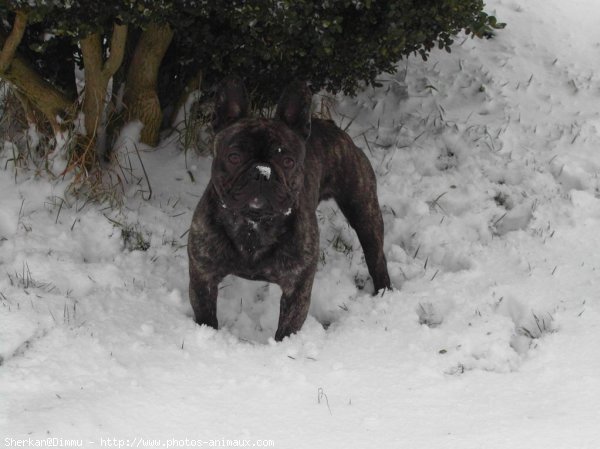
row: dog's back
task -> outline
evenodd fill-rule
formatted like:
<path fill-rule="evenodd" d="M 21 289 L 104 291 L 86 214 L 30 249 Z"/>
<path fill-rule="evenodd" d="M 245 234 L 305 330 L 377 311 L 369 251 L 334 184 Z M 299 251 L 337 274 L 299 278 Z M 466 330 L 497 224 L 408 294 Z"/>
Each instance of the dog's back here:
<path fill-rule="evenodd" d="M 312 119 L 310 137 L 307 142 L 307 168 L 320 166 L 319 201 L 333 198 L 357 234 L 364 252 L 366 261 L 373 279 L 375 291 L 385 288 L 392 288 L 387 271 L 385 257 L 383 253 L 383 221 L 377 197 L 376 176 L 368 159 L 361 149 L 356 146 L 348 134 L 342 130 L 332 120 Z M 313 176 L 307 172 L 306 177 Z"/>

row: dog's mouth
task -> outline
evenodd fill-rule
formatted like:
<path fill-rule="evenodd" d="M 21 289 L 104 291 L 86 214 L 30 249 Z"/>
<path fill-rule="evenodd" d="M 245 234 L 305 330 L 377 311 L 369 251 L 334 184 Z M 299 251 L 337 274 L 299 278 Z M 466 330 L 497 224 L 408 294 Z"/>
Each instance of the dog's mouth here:
<path fill-rule="evenodd" d="M 271 219 L 279 215 L 280 215 L 271 210 L 267 211 L 263 210 L 256 210 L 245 208 L 240 211 L 240 215 L 244 217 L 253 221 L 266 221 Z"/>
<path fill-rule="evenodd" d="M 251 197 L 243 207 L 239 209 L 238 213 L 243 216 L 254 221 L 263 221 L 272 219 L 276 217 L 287 216 L 291 213 L 291 207 L 287 207 L 283 209 L 279 207 L 274 207 L 265 197 L 254 196 L 256 197 Z"/>
<path fill-rule="evenodd" d="M 270 207 L 267 200 L 264 196 L 260 195 L 262 196 L 256 196 L 252 197 L 249 199 L 247 208 L 252 211 L 260 212 L 261 211 L 265 209 L 269 209 Z"/>

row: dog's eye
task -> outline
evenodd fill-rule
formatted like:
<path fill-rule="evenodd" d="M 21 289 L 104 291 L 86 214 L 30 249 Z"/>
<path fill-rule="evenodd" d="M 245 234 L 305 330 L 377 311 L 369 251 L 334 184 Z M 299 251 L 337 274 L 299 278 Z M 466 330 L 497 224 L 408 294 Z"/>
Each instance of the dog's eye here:
<path fill-rule="evenodd" d="M 295 165 L 295 160 L 289 157 L 285 157 L 282 162 L 284 168 L 289 169 L 293 168 Z"/>
<path fill-rule="evenodd" d="M 241 158 L 240 154 L 236 152 L 231 152 L 233 153 L 229 153 L 227 157 L 228 160 L 231 164 L 236 165 L 240 163 L 241 162 Z"/>

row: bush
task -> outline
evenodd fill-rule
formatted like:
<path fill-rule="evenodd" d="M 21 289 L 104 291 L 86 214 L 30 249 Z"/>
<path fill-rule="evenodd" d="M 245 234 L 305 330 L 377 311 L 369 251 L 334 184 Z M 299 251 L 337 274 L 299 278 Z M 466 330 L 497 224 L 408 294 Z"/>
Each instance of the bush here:
<path fill-rule="evenodd" d="M 207 94 L 223 78 L 233 73 L 241 75 L 261 107 L 272 104 L 287 83 L 296 78 L 310 81 L 314 89 L 353 94 L 364 85 L 375 84 L 379 73 L 394 71 L 397 61 L 412 53 L 426 59 L 430 51 L 436 47 L 450 51 L 454 36 L 462 30 L 471 36 L 484 37 L 503 25 L 484 12 L 483 0 L 325 0 L 317 2 L 306 0 L 225 0 L 216 2 L 205 0 L 109 0 L 102 2 L 91 0 L 10 0 L 0 3 L 0 45 L 4 46 L 2 59 L 10 64 L 0 64 L 0 77 L 17 86 L 27 99 L 45 115 L 55 131 L 82 111 L 86 114 L 86 154 L 91 144 L 96 145 L 105 127 L 101 122 L 107 105 L 101 100 L 112 76 L 114 93 L 125 85 L 125 120 L 139 118 L 149 132 L 141 135 L 147 143 L 156 144 L 159 126 L 171 125 L 162 112 L 174 112 L 182 104 L 181 97 L 191 89 L 190 80 L 198 80 L 202 74 L 202 91 Z M 77 101 L 73 64 L 86 68 L 87 98 Z M 21 39 L 14 56 L 7 49 L 11 40 Z M 26 30 L 20 34 L 17 29 L 26 20 Z M 150 104 L 148 111 L 136 107 Z M 90 91 L 97 97 L 92 102 Z"/>
<path fill-rule="evenodd" d="M 171 86 L 176 76 L 168 76 L 171 72 L 189 75 L 201 67 L 208 87 L 232 72 L 242 75 L 250 89 L 264 96 L 267 102 L 274 102 L 285 85 L 295 78 L 309 80 L 316 90 L 324 88 L 333 93 L 340 91 L 352 95 L 364 84 L 374 84 L 379 73 L 394 71 L 397 62 L 404 56 L 414 53 L 425 59 L 434 46 L 450 51 L 454 36 L 463 29 L 469 34 L 482 37 L 498 26 L 495 18 L 483 12 L 483 0 L 404 0 L 386 1 L 356 0 L 333 0 L 318 2 L 307 0 L 284 0 L 277 2 L 267 2 L 260 0 L 221 2 L 206 17 L 202 16 L 183 25 L 180 33 L 176 33 L 162 87 Z"/>

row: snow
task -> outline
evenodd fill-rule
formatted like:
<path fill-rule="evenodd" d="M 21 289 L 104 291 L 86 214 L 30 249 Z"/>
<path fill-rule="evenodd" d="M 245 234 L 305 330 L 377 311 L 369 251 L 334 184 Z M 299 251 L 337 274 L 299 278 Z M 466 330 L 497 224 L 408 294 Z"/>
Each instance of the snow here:
<path fill-rule="evenodd" d="M 272 170 L 270 166 L 262 165 L 257 165 L 256 168 L 259 171 L 260 175 L 269 180 L 271 175 L 271 170 Z"/>
<path fill-rule="evenodd" d="M 336 97 L 336 121 L 349 132 L 368 155 L 376 172 L 385 225 L 385 247 L 391 278 L 398 289 L 374 298 L 358 239 L 331 201 L 319 207 L 322 257 L 315 281 L 310 315 L 301 332 L 280 343 L 273 342 L 281 291 L 278 286 L 228 277 L 220 286 L 218 331 L 195 325 L 187 298 L 187 228 L 210 174 L 210 159 L 183 152 L 169 139 L 156 151 L 138 144 L 139 124 L 129 125 L 120 139 L 117 163 L 129 183 L 120 210 L 69 199 L 64 193 L 69 181 L 51 181 L 11 161 L 13 146 L 5 141 L 0 160 L 0 265 L 0 432 L 2 438 L 25 439 L 80 439 L 83 447 L 160 442 L 165 447 L 187 439 L 215 445 L 225 439 L 261 444 L 268 439 L 277 448 L 597 448 L 600 405 L 600 254 L 599 145 L 600 4 L 593 0 L 572 2 L 491 0 L 485 8 L 509 25 L 492 40 L 458 39 L 451 55 L 436 51 L 426 64 L 414 57 L 400 64 L 398 74 L 381 77 L 383 86 L 352 98 Z"/>

